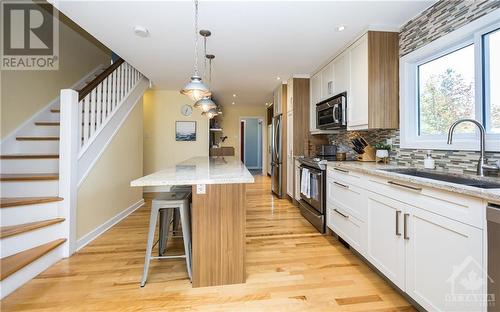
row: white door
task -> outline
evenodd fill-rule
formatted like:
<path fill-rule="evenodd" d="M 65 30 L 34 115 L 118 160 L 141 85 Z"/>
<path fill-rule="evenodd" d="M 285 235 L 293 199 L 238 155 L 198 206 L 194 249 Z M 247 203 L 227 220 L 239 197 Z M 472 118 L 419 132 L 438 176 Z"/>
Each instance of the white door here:
<path fill-rule="evenodd" d="M 483 265 L 482 245 L 483 247 L 482 230 L 438 215 L 418 208 L 413 208 L 407 222 L 409 226 L 406 255 L 407 259 L 406 278 L 406 292 L 428 311 L 482 311 L 480 303 L 476 301 L 464 302 L 458 301 L 461 295 L 473 293 L 479 295 L 486 293 L 485 275 L 486 269 Z M 455 294 L 456 300 L 452 299 Z"/>
<path fill-rule="evenodd" d="M 268 135 L 267 146 L 268 144 L 267 159 L 267 172 L 270 176 L 272 173 L 271 171 L 272 167 L 272 151 L 273 137 L 273 133 L 272 124 L 271 124 L 269 125 L 268 126 L 268 132 L 267 130 Z"/>
<path fill-rule="evenodd" d="M 300 164 L 297 159 L 295 162 L 295 188 L 294 192 L 295 198 L 298 202 L 300 199 Z"/>
<path fill-rule="evenodd" d="M 319 72 L 311 78 L 310 83 L 310 99 L 311 97 L 310 106 L 310 131 L 316 131 L 316 104 L 320 101 L 321 95 L 321 72 Z"/>
<path fill-rule="evenodd" d="M 403 223 L 403 218 L 406 211 L 407 205 L 378 194 L 367 192 L 368 209 L 367 210 L 367 246 L 366 255 L 369 261 L 374 265 L 387 277 L 400 288 L 404 291 L 405 281 L 405 245 Z"/>
<path fill-rule="evenodd" d="M 287 194 L 293 198 L 294 196 L 293 192 L 294 192 L 294 170 L 293 147 L 293 111 L 287 112 Z"/>
<path fill-rule="evenodd" d="M 344 92 L 348 90 L 349 83 L 348 68 L 348 54 L 349 53 L 345 52 L 340 55 L 333 61 L 334 65 L 334 95 Z"/>
<path fill-rule="evenodd" d="M 368 42 L 367 33 L 355 43 L 353 45 L 349 51 L 349 71 L 350 81 L 348 99 L 348 117 L 347 125 L 348 129 L 359 130 L 368 128 Z"/>
<path fill-rule="evenodd" d="M 334 80 L 333 82 L 334 76 L 334 66 L 333 62 L 331 62 L 326 66 L 325 66 L 321 72 L 321 100 L 327 99 L 328 98 L 334 95 Z"/>

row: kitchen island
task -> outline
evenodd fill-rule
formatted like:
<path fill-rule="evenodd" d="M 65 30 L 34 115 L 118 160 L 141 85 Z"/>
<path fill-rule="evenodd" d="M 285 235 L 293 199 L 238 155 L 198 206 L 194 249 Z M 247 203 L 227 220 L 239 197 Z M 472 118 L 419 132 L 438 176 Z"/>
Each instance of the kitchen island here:
<path fill-rule="evenodd" d="M 191 227 L 192 231 L 192 279 L 193 287 L 199 287 L 243 283 L 246 279 L 245 262 L 245 222 L 246 207 L 245 184 L 254 182 L 254 178 L 237 157 L 194 157 L 162 170 L 130 182 L 133 187 L 154 186 L 192 185 Z"/>

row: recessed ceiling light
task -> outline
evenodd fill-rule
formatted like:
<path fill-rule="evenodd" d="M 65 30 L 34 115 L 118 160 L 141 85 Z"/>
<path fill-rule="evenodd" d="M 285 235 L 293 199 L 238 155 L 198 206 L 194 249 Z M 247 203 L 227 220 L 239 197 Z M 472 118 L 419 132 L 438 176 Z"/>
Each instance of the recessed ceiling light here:
<path fill-rule="evenodd" d="M 149 32 L 148 29 L 143 26 L 136 25 L 133 29 L 135 34 L 140 37 L 147 37 L 149 36 Z"/>
<path fill-rule="evenodd" d="M 340 32 L 345 30 L 345 26 L 344 25 L 340 25 L 336 27 L 336 31 Z"/>
<path fill-rule="evenodd" d="M 268 106 L 270 104 L 266 102 L 265 105 Z"/>
<path fill-rule="evenodd" d="M 237 97 L 236 96 L 236 94 L 233 94 L 233 98 Z"/>
<path fill-rule="evenodd" d="M 276 80 L 280 80 L 281 79 L 278 75 L 276 78 Z"/>
<path fill-rule="evenodd" d="M 232 102 L 232 105 L 235 105 L 235 102 Z"/>

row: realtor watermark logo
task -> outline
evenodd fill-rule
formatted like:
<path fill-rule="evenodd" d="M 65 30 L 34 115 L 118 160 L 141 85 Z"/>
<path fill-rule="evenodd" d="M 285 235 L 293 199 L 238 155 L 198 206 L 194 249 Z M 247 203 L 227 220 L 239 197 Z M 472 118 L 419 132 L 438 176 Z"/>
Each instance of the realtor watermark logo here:
<path fill-rule="evenodd" d="M 59 26 L 57 16 L 57 11 L 51 5 L 46 2 L 30 1 L 2 1 L 1 6 L 2 29 L 1 48 L 1 70 L 57 70 L 59 65 Z"/>
<path fill-rule="evenodd" d="M 453 266 L 453 272 L 446 281 L 446 282 L 450 284 L 450 292 L 446 294 L 445 299 L 446 303 L 456 311 L 466 311 L 473 307 L 477 307 L 478 303 L 485 306 L 495 306 L 495 299 L 494 294 L 488 294 L 487 285 L 495 282 L 488 275 L 486 271 L 475 259 L 469 256 L 461 263 L 457 266 Z"/>

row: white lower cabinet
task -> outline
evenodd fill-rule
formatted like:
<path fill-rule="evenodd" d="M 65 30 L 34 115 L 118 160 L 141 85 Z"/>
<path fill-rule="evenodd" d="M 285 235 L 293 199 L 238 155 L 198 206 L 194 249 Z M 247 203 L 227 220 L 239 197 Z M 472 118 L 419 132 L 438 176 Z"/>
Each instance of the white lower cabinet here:
<path fill-rule="evenodd" d="M 359 177 L 358 173 L 352 176 L 347 170 L 344 176 L 328 170 L 327 187 L 327 226 L 359 252 L 383 274 L 424 308 L 429 311 L 486 311 L 486 306 L 482 296 L 486 291 L 487 282 L 483 224 L 473 225 L 464 223 L 460 215 L 446 214 L 443 201 L 451 194 L 433 189 L 412 192 L 412 196 L 403 197 L 397 191 L 390 188 L 373 190 L 369 188 L 370 184 L 362 184 L 372 176 Z M 477 208 L 474 212 L 484 217 L 485 206 L 479 199 L 469 198 L 463 203 Z M 450 211 L 454 211 L 456 203 L 449 201 Z M 431 201 L 429 194 L 436 196 Z M 476 220 L 476 216 L 471 216 L 470 220 Z"/>
<path fill-rule="evenodd" d="M 379 270 L 396 285 L 403 290 L 405 289 L 405 242 L 403 236 L 403 216 L 407 209 L 403 204 L 389 198 L 370 192 L 366 192 L 368 208 L 367 211 L 367 233 L 368 237 L 366 254 L 366 258 Z"/>
<path fill-rule="evenodd" d="M 481 307 L 481 294 L 486 293 L 484 281 L 487 277 L 483 274 L 487 271 L 483 269 L 483 234 L 482 230 L 418 208 L 414 207 L 408 217 L 408 237 L 406 241 L 406 292 L 428 311 L 480 311 L 485 309 Z M 464 294 L 470 294 L 471 292 L 477 294 L 476 301 L 472 297 L 470 302 L 463 302 Z"/>

